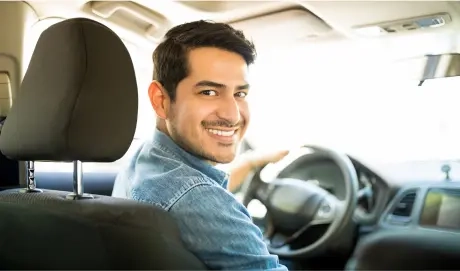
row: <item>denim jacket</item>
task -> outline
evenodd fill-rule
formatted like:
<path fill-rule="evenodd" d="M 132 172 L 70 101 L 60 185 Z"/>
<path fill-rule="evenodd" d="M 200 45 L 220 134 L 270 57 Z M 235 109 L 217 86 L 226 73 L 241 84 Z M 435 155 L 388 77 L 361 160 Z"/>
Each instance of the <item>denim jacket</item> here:
<path fill-rule="evenodd" d="M 212 269 L 239 270 L 287 270 L 287 268 L 279 263 L 278 256 L 269 254 L 260 229 L 254 225 L 247 210 L 227 189 L 228 175 L 224 172 L 188 153 L 174 143 L 171 138 L 160 131 L 156 130 L 152 140 L 147 140 L 137 151 L 126 169 L 120 172 L 115 182 L 113 196 L 132 199 L 153 204 L 167 211 L 175 218 L 181 232 L 181 237 L 187 249 L 197 256 L 202 262 Z"/>

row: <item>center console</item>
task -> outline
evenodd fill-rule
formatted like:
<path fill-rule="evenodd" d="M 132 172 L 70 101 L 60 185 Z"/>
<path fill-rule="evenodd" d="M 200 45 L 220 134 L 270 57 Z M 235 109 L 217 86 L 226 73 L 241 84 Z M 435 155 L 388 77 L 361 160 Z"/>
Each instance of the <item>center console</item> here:
<path fill-rule="evenodd" d="M 438 230 L 447 231 L 460 234 L 460 183 L 456 182 L 455 182 L 412 184 L 401 189 L 394 198 L 385 211 L 381 218 L 379 225 L 383 228 L 392 229 L 390 228 L 399 229 L 408 228 L 412 229 L 416 228 L 422 230 Z"/>
<path fill-rule="evenodd" d="M 460 250 L 460 182 L 437 182 L 412 183 L 400 188 L 382 215 L 377 230 L 367 236 L 358 243 L 353 256 L 353 262 L 357 265 L 356 270 L 460 270 L 459 254 Z"/>
<path fill-rule="evenodd" d="M 427 192 L 424 199 L 419 221 L 420 226 L 433 228 L 454 229 L 460 230 L 460 190 L 444 188 L 430 188 Z"/>

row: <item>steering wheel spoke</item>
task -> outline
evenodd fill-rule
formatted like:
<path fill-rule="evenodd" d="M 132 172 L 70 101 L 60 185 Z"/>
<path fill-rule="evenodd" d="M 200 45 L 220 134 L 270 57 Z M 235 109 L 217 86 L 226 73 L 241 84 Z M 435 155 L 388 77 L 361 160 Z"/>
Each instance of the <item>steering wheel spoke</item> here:
<path fill-rule="evenodd" d="M 322 202 L 317 211 L 313 219 L 310 223 L 310 226 L 316 225 L 331 224 L 336 218 L 343 209 L 345 205 L 346 204 L 342 201 L 338 200 L 335 196 L 331 195 L 327 195 Z"/>
<path fill-rule="evenodd" d="M 254 198 L 260 201 L 261 203 L 266 204 L 269 198 L 270 194 L 273 190 L 274 189 L 274 185 L 261 181 L 258 186 L 259 187 L 255 190 L 254 197 Z"/>

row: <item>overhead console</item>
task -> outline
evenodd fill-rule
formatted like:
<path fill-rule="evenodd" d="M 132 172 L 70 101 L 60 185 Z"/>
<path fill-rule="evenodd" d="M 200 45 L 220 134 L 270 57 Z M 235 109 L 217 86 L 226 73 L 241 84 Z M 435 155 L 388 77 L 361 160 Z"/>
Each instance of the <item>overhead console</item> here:
<path fill-rule="evenodd" d="M 460 183 L 452 182 L 445 182 L 441 183 L 437 182 L 428 184 L 415 184 L 402 188 L 389 205 L 382 217 L 380 222 L 380 226 L 389 229 L 393 228 L 401 229 L 405 228 L 425 230 L 431 231 L 436 230 L 449 231 L 460 234 Z"/>

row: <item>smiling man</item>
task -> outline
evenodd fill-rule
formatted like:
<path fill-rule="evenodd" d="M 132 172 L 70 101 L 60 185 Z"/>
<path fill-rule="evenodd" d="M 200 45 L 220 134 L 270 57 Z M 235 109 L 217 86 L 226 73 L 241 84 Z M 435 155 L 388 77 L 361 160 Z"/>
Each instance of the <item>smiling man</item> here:
<path fill-rule="evenodd" d="M 261 232 L 253 223 L 247 210 L 227 189 L 228 175 L 214 166 L 218 164 L 232 162 L 236 155 L 238 146 L 248 127 L 250 116 L 246 97 L 249 93 L 248 68 L 255 60 L 256 52 L 253 44 L 245 38 L 242 32 L 234 29 L 227 24 L 198 21 L 176 26 L 167 33 L 164 40 L 153 53 L 154 73 L 153 80 L 148 91 L 152 106 L 157 114 L 155 135 L 145 142 L 136 153 L 127 168 L 118 175 L 112 196 L 124 197 L 156 205 L 169 212 L 177 221 L 185 246 L 212 269 L 243 270 L 286 270 L 285 266 L 280 265 L 277 256 L 269 254 Z"/>
<path fill-rule="evenodd" d="M 235 157 L 238 145 L 246 130 L 249 119 L 248 105 L 245 99 L 249 89 L 247 81 L 247 63 L 253 62 L 252 47 L 241 40 L 242 44 L 248 47 L 237 48 L 233 50 L 241 50 L 240 54 L 230 51 L 232 44 L 228 44 L 228 48 L 201 47 L 187 50 L 188 66 L 182 66 L 190 73 L 176 85 L 176 93 L 163 91 L 164 86 L 160 83 L 168 80 L 168 76 L 159 80 L 151 84 L 149 91 L 151 102 L 159 118 L 157 124 L 158 129 L 168 135 L 183 149 L 213 164 L 231 162 Z M 163 56 L 158 54 L 162 51 L 156 51 L 154 56 L 160 64 Z M 172 89 L 175 83 L 163 83 Z"/>

